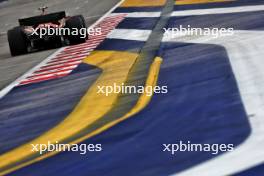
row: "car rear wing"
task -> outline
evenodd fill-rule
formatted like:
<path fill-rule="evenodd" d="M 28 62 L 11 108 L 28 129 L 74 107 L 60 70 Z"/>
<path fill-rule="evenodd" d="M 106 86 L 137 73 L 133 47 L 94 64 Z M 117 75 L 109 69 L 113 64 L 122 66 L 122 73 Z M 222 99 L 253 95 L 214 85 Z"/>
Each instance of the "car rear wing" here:
<path fill-rule="evenodd" d="M 56 22 L 61 19 L 66 17 L 66 15 L 65 11 L 60 11 L 62 12 L 51 13 L 49 14 L 36 16 L 22 19 L 17 20 L 19 21 L 19 25 L 22 26 L 31 26 L 40 24 L 45 23 L 52 22 Z"/>

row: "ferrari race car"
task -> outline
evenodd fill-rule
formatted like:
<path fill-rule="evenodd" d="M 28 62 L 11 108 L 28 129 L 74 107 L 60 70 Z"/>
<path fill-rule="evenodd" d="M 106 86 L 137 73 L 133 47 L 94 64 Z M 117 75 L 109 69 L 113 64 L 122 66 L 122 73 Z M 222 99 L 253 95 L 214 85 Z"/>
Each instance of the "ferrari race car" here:
<path fill-rule="evenodd" d="M 7 34 L 11 55 L 14 56 L 18 55 L 25 54 L 32 51 L 47 48 L 52 48 L 83 43 L 85 42 L 88 37 L 86 27 L 85 21 L 82 15 L 70 16 L 72 17 L 66 16 L 65 11 L 53 13 L 46 14 L 45 10 L 48 7 L 42 7 L 38 9 L 42 11 L 41 15 L 22 19 L 18 19 L 20 25 L 9 30 Z M 85 29 L 85 33 L 80 33 L 81 29 Z"/>

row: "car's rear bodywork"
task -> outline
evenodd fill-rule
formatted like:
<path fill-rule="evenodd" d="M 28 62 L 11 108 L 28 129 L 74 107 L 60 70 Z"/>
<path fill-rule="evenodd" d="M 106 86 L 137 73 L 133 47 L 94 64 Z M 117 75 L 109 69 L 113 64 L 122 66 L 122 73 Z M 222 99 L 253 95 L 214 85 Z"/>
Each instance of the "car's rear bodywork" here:
<path fill-rule="evenodd" d="M 79 15 L 70 17 L 66 16 L 65 10 L 60 12 L 52 13 L 48 14 L 44 14 L 37 16 L 27 18 L 19 19 L 19 26 L 13 28 L 8 31 L 8 40 L 11 54 L 13 56 L 27 53 L 31 51 L 47 48 L 52 48 L 67 45 L 83 43 L 87 37 L 80 34 L 75 35 L 67 34 L 55 33 L 51 35 L 47 34 L 43 35 L 38 35 L 42 29 L 59 29 L 66 28 L 70 31 L 74 29 L 74 28 L 79 30 L 82 28 L 86 28 L 85 20 L 84 20 L 83 16 Z"/>

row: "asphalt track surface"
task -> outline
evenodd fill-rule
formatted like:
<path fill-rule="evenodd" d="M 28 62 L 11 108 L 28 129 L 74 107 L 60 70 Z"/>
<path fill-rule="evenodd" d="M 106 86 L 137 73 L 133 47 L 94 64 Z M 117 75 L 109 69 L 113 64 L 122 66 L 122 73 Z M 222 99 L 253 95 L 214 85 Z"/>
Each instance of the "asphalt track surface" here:
<path fill-rule="evenodd" d="M 192 175 L 197 176 L 249 175 L 260 176 L 264 174 L 263 160 L 264 129 L 263 94 L 263 71 L 264 39 L 263 28 L 264 2 L 259 0 L 249 1 L 245 0 L 235 1 L 218 0 L 218 2 L 203 0 L 196 1 L 190 0 L 168 1 L 159 0 L 155 1 L 126 0 L 109 15 L 109 20 L 103 21 L 99 26 L 109 26 L 112 18 L 118 24 L 82 62 L 68 74 L 63 77 L 16 86 L 0 100 L 1 119 L 0 130 L 5 135 L 0 137 L 0 172 L 10 175 L 42 175 L 119 176 L 124 175 L 130 176 Z M 47 143 L 47 140 L 69 143 L 93 144 L 100 143 L 104 147 L 102 152 L 90 152 L 84 155 L 75 152 L 45 153 L 44 156 L 30 152 L 30 143 Z M 132 95 L 127 94 L 104 96 L 95 93 L 97 85 L 110 85 L 114 82 L 118 84 L 124 83 L 128 85 L 167 85 L 169 90 L 167 94 L 156 94 L 151 97 L 141 94 Z M 233 27 L 235 32 L 232 37 L 222 36 L 218 38 L 209 35 L 179 35 L 160 38 L 162 25 L 168 28 L 189 24 L 193 27 Z M 173 155 L 162 151 L 162 144 L 178 143 L 180 140 L 186 142 L 220 144 L 234 144 L 235 150 L 231 152 L 220 152 L 214 155 L 209 152 L 177 152 Z M 66 51 L 76 51 L 77 46 Z M 85 45 L 89 45 L 89 39 Z"/>

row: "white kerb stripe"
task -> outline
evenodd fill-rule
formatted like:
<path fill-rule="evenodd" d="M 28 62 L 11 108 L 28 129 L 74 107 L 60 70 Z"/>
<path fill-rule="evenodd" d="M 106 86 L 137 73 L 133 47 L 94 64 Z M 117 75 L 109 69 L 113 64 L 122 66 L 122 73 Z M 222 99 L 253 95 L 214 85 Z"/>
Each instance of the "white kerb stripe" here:
<path fill-rule="evenodd" d="M 107 37 L 107 38 L 114 39 L 118 39 L 131 40 L 146 41 L 149 37 L 151 33 L 151 30 L 145 30 L 129 29 L 114 29 Z"/>
<path fill-rule="evenodd" d="M 220 8 L 202 9 L 191 10 L 175 11 L 170 15 L 172 16 L 188 16 L 201 15 L 218 14 L 235 13 L 243 12 L 260 11 L 264 11 L 264 5 L 258 5 L 256 6 L 244 6 L 234 7 Z"/>

